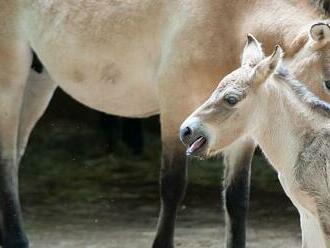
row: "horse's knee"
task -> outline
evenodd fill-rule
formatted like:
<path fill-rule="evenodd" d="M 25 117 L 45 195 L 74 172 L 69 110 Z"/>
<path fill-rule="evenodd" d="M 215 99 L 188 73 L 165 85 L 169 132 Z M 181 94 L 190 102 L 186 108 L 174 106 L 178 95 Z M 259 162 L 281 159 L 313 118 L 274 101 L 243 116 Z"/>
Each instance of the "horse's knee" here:
<path fill-rule="evenodd" d="M 244 170 L 240 172 L 242 174 L 236 176 L 235 180 L 231 181 L 231 183 L 226 187 L 224 191 L 225 203 L 225 207 L 228 213 L 228 214 L 232 215 L 245 214 L 244 212 L 246 211 L 248 207 L 249 183 L 249 168 L 245 168 Z"/>
<path fill-rule="evenodd" d="M 245 229 L 246 217 L 248 209 L 249 198 L 250 168 L 251 162 L 255 147 L 253 141 L 245 141 L 244 143 L 240 143 L 233 146 L 225 152 L 224 157 L 225 170 L 224 191 L 224 207 L 226 214 L 226 247 L 231 248 L 245 247 Z"/>
<path fill-rule="evenodd" d="M 234 151 L 227 152 L 224 157 L 225 167 L 224 195 L 225 203 L 225 209 L 229 215 L 236 216 L 241 214 L 241 213 L 245 215 L 245 212 L 248 206 L 249 195 L 250 177 L 250 167 L 254 149 L 254 147 L 240 147 L 243 149 L 239 150 L 235 149 Z"/>
<path fill-rule="evenodd" d="M 176 149 L 178 150 L 166 150 L 163 152 L 161 174 L 160 172 L 161 193 L 162 199 L 168 204 L 173 205 L 177 205 L 181 201 L 185 191 L 187 180 L 187 173 L 186 156 L 182 150 Z"/>
<path fill-rule="evenodd" d="M 16 159 L 16 157 L 12 157 L 15 155 L 8 157 L 0 154 L 0 185 L 1 189 L 0 190 L 2 194 L 10 194 L 13 188 L 17 186 L 18 169 L 18 165 Z"/>

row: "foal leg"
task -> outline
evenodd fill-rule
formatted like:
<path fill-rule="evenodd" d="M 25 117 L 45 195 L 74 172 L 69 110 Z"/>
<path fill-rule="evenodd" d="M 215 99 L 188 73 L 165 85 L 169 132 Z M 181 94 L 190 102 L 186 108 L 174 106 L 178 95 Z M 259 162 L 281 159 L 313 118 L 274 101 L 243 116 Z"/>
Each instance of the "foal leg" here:
<path fill-rule="evenodd" d="M 251 162 L 255 148 L 255 143 L 251 140 L 245 140 L 231 146 L 228 150 L 224 152 L 225 177 L 224 180 L 224 203 L 226 227 L 226 248 L 244 248 L 246 245 L 246 218 L 248 210 L 250 181 L 250 174 Z"/>
<path fill-rule="evenodd" d="M 304 209 L 298 207 L 298 208 L 300 215 L 300 222 L 302 234 L 302 248 L 327 248 L 330 246 L 326 246 L 324 242 L 324 238 L 321 224 L 317 218 L 308 212 Z"/>
<path fill-rule="evenodd" d="M 318 212 L 318 216 L 320 225 L 325 243 L 325 247 L 330 248 L 330 210 L 329 205 L 330 207 L 330 202 L 328 194 L 328 192 L 326 189 L 325 193 L 322 198 L 318 200 L 317 208 Z"/>

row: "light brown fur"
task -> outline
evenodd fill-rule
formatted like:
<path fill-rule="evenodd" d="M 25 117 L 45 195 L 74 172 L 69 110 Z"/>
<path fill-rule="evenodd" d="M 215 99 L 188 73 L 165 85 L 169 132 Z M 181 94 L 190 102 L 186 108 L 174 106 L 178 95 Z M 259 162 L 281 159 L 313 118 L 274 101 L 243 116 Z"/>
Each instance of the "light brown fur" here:
<path fill-rule="evenodd" d="M 12 162 L 2 166 L 15 166 L 14 170 L 6 174 L 8 178 L 16 178 L 15 172 L 24 150 L 30 133 L 37 120 L 43 113 L 56 87 L 60 87 L 75 99 L 92 108 L 108 113 L 130 117 L 144 117 L 160 113 L 164 148 L 164 154 L 184 154 L 179 142 L 177 130 L 184 119 L 193 109 L 202 103 L 216 86 L 218 78 L 223 76 L 238 65 L 242 39 L 248 31 L 256 34 L 264 44 L 266 52 L 276 43 L 280 43 L 285 49 L 289 49 L 293 41 L 303 32 L 307 32 L 312 24 L 319 21 L 320 15 L 306 4 L 302 7 L 296 1 L 276 0 L 265 1 L 187 0 L 139 0 L 135 1 L 95 0 L 64 1 L 60 0 L 0 0 L 0 60 L 3 64 L 0 69 L 0 137 L 1 157 Z M 30 48 L 35 51 L 44 65 L 52 80 L 46 79 L 33 83 L 27 81 L 31 59 Z M 320 77 L 308 81 L 313 87 L 313 91 L 324 99 L 330 100 L 323 87 L 324 78 Z M 294 45 L 289 60 L 295 53 L 310 49 L 305 42 L 299 42 L 299 45 Z M 169 161 L 163 169 L 169 176 L 179 165 L 173 165 Z M 13 180 L 10 192 L 18 199 L 17 180 Z M 173 229 L 171 224 L 160 222 L 159 229 Z M 330 63 L 318 60 L 322 67 L 329 68 Z M 313 69 L 308 64 L 304 64 L 303 69 Z M 19 215 L 19 204 L 13 204 Z M 320 75 L 319 67 L 315 65 L 315 69 Z M 168 219 L 175 219 L 173 212 Z M 303 41 L 311 40 L 305 36 Z M 169 243 L 173 242 L 168 234 Z"/>

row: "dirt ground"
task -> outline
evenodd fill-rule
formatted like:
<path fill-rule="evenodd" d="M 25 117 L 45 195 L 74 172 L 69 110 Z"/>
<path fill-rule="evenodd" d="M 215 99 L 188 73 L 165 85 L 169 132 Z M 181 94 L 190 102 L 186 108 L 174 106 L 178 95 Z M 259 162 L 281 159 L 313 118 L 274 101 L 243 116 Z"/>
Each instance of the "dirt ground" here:
<path fill-rule="evenodd" d="M 153 205 L 139 204 L 124 204 L 120 203 L 113 206 L 88 206 L 63 206 L 52 209 L 34 208 L 25 212 L 26 227 L 32 248 L 102 248 L 136 248 L 151 247 L 151 242 L 154 237 L 157 213 L 157 207 Z M 202 248 L 214 248 L 224 247 L 224 223 L 220 207 L 209 208 L 194 206 L 184 206 L 181 210 L 178 219 L 175 243 L 177 247 Z M 300 238 L 298 222 L 298 218 L 291 215 L 286 216 L 275 211 L 268 213 L 264 211 L 258 210 L 249 217 L 248 238 L 248 247 L 259 248 L 279 248 L 291 248 L 300 247 Z"/>

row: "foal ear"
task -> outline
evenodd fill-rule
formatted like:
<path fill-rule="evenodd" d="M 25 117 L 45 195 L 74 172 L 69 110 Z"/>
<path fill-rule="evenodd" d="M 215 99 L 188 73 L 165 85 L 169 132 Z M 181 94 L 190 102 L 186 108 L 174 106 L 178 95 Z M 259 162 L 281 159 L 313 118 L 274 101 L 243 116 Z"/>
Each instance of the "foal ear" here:
<path fill-rule="evenodd" d="M 324 23 L 319 23 L 312 25 L 310 31 L 310 35 L 313 40 L 317 42 L 320 42 L 325 43 L 330 41 L 330 28 L 328 24 Z"/>
<path fill-rule="evenodd" d="M 254 84 L 259 85 L 265 82 L 270 75 L 274 72 L 281 61 L 284 53 L 283 54 L 283 49 L 278 45 L 276 45 L 274 51 L 271 55 L 264 59 L 260 62 L 258 64 L 253 70 L 252 75 L 252 80 Z"/>
<path fill-rule="evenodd" d="M 247 37 L 247 41 L 243 51 L 241 65 L 247 65 L 251 67 L 253 67 L 259 63 L 263 58 L 264 60 L 264 53 L 260 44 L 255 37 L 250 34 L 248 34 Z"/>

